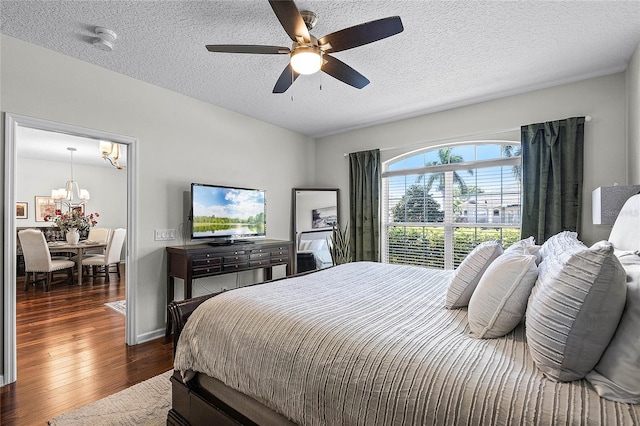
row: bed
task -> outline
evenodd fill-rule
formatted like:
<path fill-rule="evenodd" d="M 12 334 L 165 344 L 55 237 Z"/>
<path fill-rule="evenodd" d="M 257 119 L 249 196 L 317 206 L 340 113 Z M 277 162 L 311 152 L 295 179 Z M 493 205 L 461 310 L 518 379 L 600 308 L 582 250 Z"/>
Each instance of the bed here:
<path fill-rule="evenodd" d="M 174 302 L 170 309 L 174 322 L 177 343 L 172 381 L 173 407 L 168 414 L 168 424 L 353 425 L 640 425 L 640 404 L 600 397 L 607 385 L 595 370 L 617 351 L 625 351 L 625 361 L 637 366 L 640 358 L 638 311 L 640 307 L 640 257 L 636 251 L 620 246 L 609 260 L 617 268 L 624 267 L 629 293 L 624 310 L 615 321 L 620 323 L 609 345 L 589 380 L 551 380 L 552 373 L 542 368 L 539 349 L 532 345 L 537 339 L 522 321 L 503 336 L 488 339 L 474 336 L 472 306 L 446 309 L 453 282 L 460 276 L 459 271 L 443 271 L 411 266 L 360 262 L 332 267 L 321 271 L 182 302 Z M 526 309 L 537 308 L 546 290 L 540 276 Z M 614 250 L 609 242 L 588 248 L 598 254 Z M 631 387 L 637 387 L 638 369 L 629 369 Z M 556 247 L 559 259 L 568 249 Z M 575 237 L 563 234 L 558 244 Z M 527 316 L 526 323 L 533 329 L 534 319 Z M 474 294 L 478 293 L 484 282 L 481 278 Z M 553 270 L 552 266 L 541 266 L 541 270 Z M 607 364 L 600 371 L 607 377 Z M 542 265 L 553 264 L 543 259 Z"/>

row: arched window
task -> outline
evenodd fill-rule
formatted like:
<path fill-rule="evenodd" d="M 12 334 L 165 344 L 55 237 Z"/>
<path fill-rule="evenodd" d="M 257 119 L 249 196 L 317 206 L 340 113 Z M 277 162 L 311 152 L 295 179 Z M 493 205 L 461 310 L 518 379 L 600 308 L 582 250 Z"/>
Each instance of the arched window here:
<path fill-rule="evenodd" d="M 389 263 L 411 264 L 444 269 L 454 269 L 478 243 L 499 238 L 505 247 L 520 239 L 521 197 L 521 162 L 519 141 L 474 141 L 429 148 L 400 156 L 383 163 L 383 193 L 382 210 L 383 232 L 382 245 L 383 261 Z"/>

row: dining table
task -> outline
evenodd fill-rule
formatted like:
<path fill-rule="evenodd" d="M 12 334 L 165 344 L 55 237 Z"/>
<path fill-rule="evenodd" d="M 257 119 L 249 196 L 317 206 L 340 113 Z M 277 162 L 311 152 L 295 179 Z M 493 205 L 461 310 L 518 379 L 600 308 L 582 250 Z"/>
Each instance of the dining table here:
<path fill-rule="evenodd" d="M 83 240 L 75 244 L 71 244 L 65 241 L 55 241 L 47 243 L 49 248 L 50 253 L 72 252 L 77 254 L 76 261 L 78 273 L 77 274 L 77 285 L 82 285 L 83 280 L 82 265 L 82 259 L 86 249 L 105 248 L 108 244 L 105 242 L 98 242 L 87 240 Z"/>

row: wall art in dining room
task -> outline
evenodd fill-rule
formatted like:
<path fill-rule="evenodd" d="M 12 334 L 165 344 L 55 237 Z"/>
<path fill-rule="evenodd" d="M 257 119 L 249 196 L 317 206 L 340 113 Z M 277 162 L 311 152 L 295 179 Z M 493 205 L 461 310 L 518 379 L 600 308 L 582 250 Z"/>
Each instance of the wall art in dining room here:
<path fill-rule="evenodd" d="M 36 214 L 35 219 L 36 222 L 45 222 L 45 217 L 51 215 L 55 215 L 56 206 L 55 201 L 53 198 L 46 196 L 35 196 L 35 210 Z"/>
<path fill-rule="evenodd" d="M 28 203 L 26 202 L 16 202 L 16 218 L 19 219 L 27 219 L 28 217 Z"/>

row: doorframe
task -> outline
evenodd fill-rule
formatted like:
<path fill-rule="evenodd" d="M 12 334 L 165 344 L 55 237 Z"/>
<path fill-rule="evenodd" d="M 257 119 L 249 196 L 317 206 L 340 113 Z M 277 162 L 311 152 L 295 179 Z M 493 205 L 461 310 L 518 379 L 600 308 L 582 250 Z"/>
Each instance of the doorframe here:
<path fill-rule="evenodd" d="M 127 145 L 127 241 L 125 277 L 126 304 L 125 339 L 127 345 L 134 345 L 138 343 L 136 334 L 137 326 L 136 310 L 137 288 L 134 281 L 137 276 L 137 190 L 138 183 L 137 176 L 138 163 L 137 156 L 138 142 L 137 138 L 32 117 L 9 113 L 5 113 L 4 142 L 5 142 L 4 233 L 5 237 L 3 275 L 4 280 L 3 325 L 3 375 L 0 375 L 0 385 L 6 385 L 17 380 L 16 304 L 16 226 L 15 209 L 17 182 L 16 170 L 17 162 L 17 129 L 23 127 L 55 132 L 95 139 L 106 140 Z"/>

